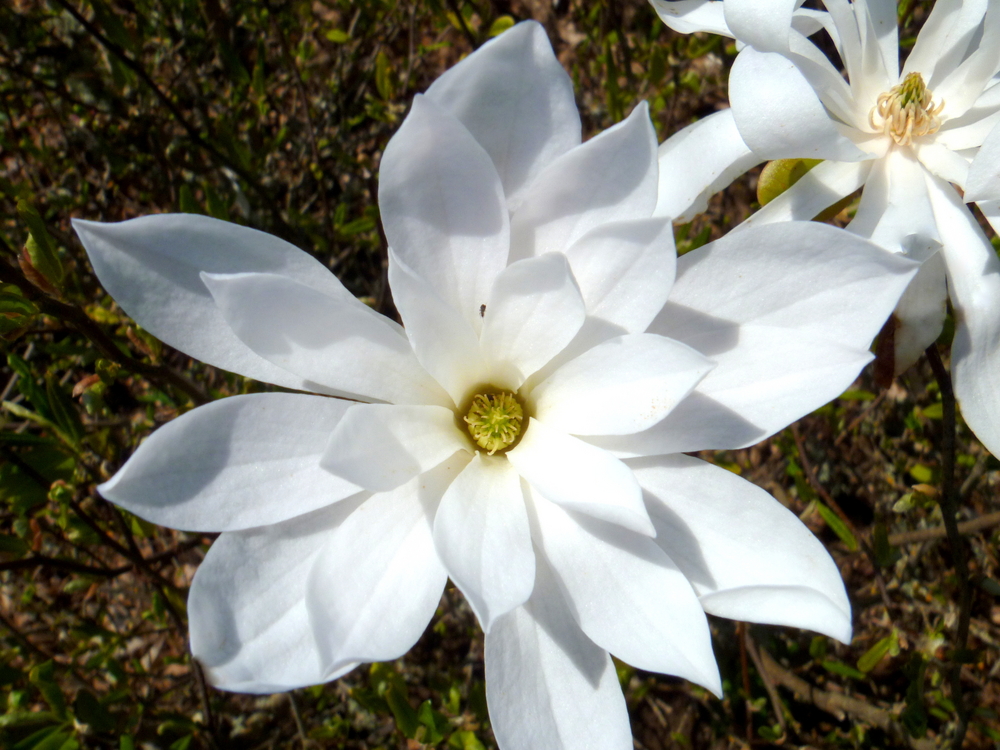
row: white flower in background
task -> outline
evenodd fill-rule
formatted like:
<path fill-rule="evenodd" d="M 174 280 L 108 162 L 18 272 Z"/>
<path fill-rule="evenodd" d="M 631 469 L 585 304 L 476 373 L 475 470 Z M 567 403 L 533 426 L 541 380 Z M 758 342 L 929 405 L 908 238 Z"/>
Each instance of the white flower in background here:
<path fill-rule="evenodd" d="M 662 196 L 657 215 L 692 215 L 704 209 L 706 198 L 761 160 L 802 157 L 825 159 L 788 190 L 748 219 L 746 226 L 811 217 L 863 186 L 859 209 L 848 229 L 890 250 L 924 262 L 921 270 L 895 309 L 895 370 L 903 372 L 941 332 L 949 292 L 955 312 L 956 332 L 952 350 L 953 383 L 966 421 L 993 454 L 1000 451 L 1000 260 L 965 202 L 975 201 L 996 231 L 1000 223 L 1000 3 L 983 0 L 937 0 L 900 71 L 895 0 L 824 0 L 827 11 L 802 9 L 792 0 L 650 0 L 666 24 L 681 32 L 706 31 L 729 35 L 748 45 L 738 54 L 728 82 L 731 107 L 687 128 L 660 146 Z M 835 44 L 847 78 L 807 36 L 824 28 Z M 681 169 L 690 179 L 669 185 L 664 175 Z"/>
<path fill-rule="evenodd" d="M 642 669 L 683 676 L 721 693 L 705 612 L 746 620 L 806 627 L 848 642 L 851 611 L 836 567 L 820 542 L 779 502 L 739 477 L 680 452 L 753 444 L 840 393 L 869 359 L 868 344 L 914 272 L 914 266 L 838 229 L 802 222 L 752 230 L 675 260 L 670 218 L 652 218 L 658 183 L 655 136 L 644 105 L 623 122 L 583 144 L 570 80 L 556 61 L 541 26 L 526 22 L 480 48 L 420 95 L 381 159 L 379 202 L 390 250 L 389 279 L 402 328 L 354 299 L 320 263 L 276 237 L 190 214 L 150 216 L 118 224 L 74 222 L 101 281 L 126 312 L 163 341 L 207 363 L 302 392 L 234 396 L 193 410 L 156 431 L 100 492 L 148 521 L 185 529 L 223 532 L 198 570 L 189 595 L 191 645 L 215 685 L 228 690 L 269 693 L 333 679 L 362 662 L 397 659 L 415 643 L 434 613 L 448 577 L 463 591 L 486 632 L 487 701 L 497 742 L 508 749 L 631 748 L 628 714 L 609 652 Z"/>

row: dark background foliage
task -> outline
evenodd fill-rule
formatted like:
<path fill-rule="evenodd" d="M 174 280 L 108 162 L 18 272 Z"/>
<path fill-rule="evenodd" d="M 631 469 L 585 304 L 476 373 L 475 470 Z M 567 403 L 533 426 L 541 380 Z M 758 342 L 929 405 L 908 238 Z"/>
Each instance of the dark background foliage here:
<path fill-rule="evenodd" d="M 645 2 L 564 0 L 8 0 L 0 5 L 0 617 L 0 745 L 18 750 L 92 748 L 440 748 L 493 748 L 483 690 L 482 635 L 462 597 L 450 588 L 422 641 L 400 662 L 361 667 L 335 683 L 268 697 L 232 695 L 208 688 L 186 651 L 185 592 L 212 538 L 153 527 L 101 500 L 94 487 L 109 477 L 153 429 L 201 402 L 265 387 L 191 360 L 157 341 L 126 317 L 100 287 L 68 223 L 71 216 L 111 222 L 168 210 L 202 213 L 273 232 L 318 257 L 365 301 L 392 315 L 375 197 L 379 156 L 414 96 L 453 63 L 516 20 L 541 20 L 574 82 L 587 136 L 613 124 L 646 98 L 661 139 L 726 104 L 725 80 L 736 50 L 727 39 L 669 33 Z M 923 363 L 887 389 L 877 388 L 868 372 L 844 396 L 764 444 L 745 451 L 703 455 L 772 491 L 822 538 L 841 567 L 855 608 L 855 638 L 851 647 L 795 630 L 712 621 L 727 693 L 722 701 L 680 680 L 619 667 L 639 749 L 745 747 L 749 744 L 825 748 L 934 747 L 968 724 L 967 747 L 990 747 L 1000 740 L 1000 586 L 997 582 L 998 463 L 959 423 L 957 469 L 970 596 L 962 603 L 963 566 L 954 567 L 942 527 L 940 438 L 947 415 L 931 368 Z M 706 216 L 675 230 L 682 253 L 719 236 L 757 207 L 753 173 L 713 200 Z M 926 15 L 929 3 L 902 1 L 904 47 Z M 968 645 L 956 642 L 955 630 L 968 613 Z"/>

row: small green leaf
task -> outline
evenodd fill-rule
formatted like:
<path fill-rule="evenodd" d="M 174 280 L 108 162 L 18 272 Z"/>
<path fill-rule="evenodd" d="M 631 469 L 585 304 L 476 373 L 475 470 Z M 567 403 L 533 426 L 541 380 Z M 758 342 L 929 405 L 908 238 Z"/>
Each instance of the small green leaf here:
<path fill-rule="evenodd" d="M 52 284 L 58 286 L 63 278 L 63 268 L 56 251 L 55 242 L 49 234 L 44 222 L 36 210 L 24 198 L 17 201 L 17 207 L 19 218 L 28 226 L 29 237 L 25 245 L 25 249 L 33 266 L 40 273 Z"/>
<path fill-rule="evenodd" d="M 858 659 L 857 666 L 861 672 L 868 673 L 878 665 L 886 655 L 895 648 L 898 654 L 898 634 L 894 629 L 891 634 L 879 640 Z"/>
<path fill-rule="evenodd" d="M 65 698 L 61 690 L 54 680 L 54 663 L 50 660 L 32 669 L 29 674 L 29 679 L 49 705 L 55 715 L 61 719 L 66 719 L 66 705 Z"/>
<path fill-rule="evenodd" d="M 413 709 L 409 702 L 405 683 L 398 677 L 392 680 L 384 695 L 385 700 L 394 716 L 397 728 L 408 738 L 414 738 L 420 724 L 418 720 L 417 712 Z"/>
<path fill-rule="evenodd" d="M 932 483 L 934 476 L 932 469 L 922 464 L 917 464 L 909 469 L 909 473 L 917 482 L 927 484 Z"/>
<path fill-rule="evenodd" d="M 324 36 L 329 41 L 336 44 L 343 44 L 349 42 L 351 37 L 346 31 L 339 29 L 332 29 L 325 32 Z"/>
<path fill-rule="evenodd" d="M 391 63 L 389 58 L 384 51 L 380 51 L 376 56 L 375 67 L 375 81 L 376 87 L 381 98 L 387 101 L 392 99 L 394 95 L 393 74 Z"/>
<path fill-rule="evenodd" d="M 514 26 L 515 20 L 511 15 L 501 15 L 492 22 L 488 34 L 489 37 L 496 37 Z"/>
<path fill-rule="evenodd" d="M 941 420 L 943 416 L 943 405 L 940 401 L 922 409 L 922 414 L 929 419 Z"/>
<path fill-rule="evenodd" d="M 848 665 L 832 660 L 826 660 L 820 663 L 827 671 L 840 676 L 858 680 L 866 680 L 866 674 Z"/>
<path fill-rule="evenodd" d="M 447 744 L 449 748 L 456 750 L 485 750 L 485 748 L 476 736 L 474 732 L 466 730 L 462 730 L 453 733 L 450 737 Z"/>
<path fill-rule="evenodd" d="M 833 511 L 819 500 L 816 500 L 816 506 L 817 510 L 824 521 L 844 543 L 850 551 L 857 551 L 858 547 L 858 543 L 850 529 L 844 521 Z"/>
<path fill-rule="evenodd" d="M 115 727 L 115 720 L 93 694 L 86 690 L 81 690 L 76 696 L 73 708 L 77 720 L 88 725 L 96 732 L 111 732 Z"/>
<path fill-rule="evenodd" d="M 73 402 L 58 384 L 52 374 L 47 374 L 46 379 L 46 394 L 53 416 L 53 420 L 71 440 L 74 447 L 78 447 L 84 433 L 80 417 Z"/>
<path fill-rule="evenodd" d="M 121 735 L 119 739 L 119 750 L 135 750 L 134 739 L 129 735 Z"/>

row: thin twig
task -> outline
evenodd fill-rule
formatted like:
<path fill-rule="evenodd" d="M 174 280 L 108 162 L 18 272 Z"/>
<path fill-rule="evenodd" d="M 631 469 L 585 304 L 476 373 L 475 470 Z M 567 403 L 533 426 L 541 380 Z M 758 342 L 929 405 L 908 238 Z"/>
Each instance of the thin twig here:
<path fill-rule="evenodd" d="M 744 631 L 744 639 L 746 650 L 759 674 L 769 698 L 774 714 L 783 734 L 787 734 L 787 725 L 784 715 L 784 708 L 779 695 L 770 674 L 764 667 L 756 645 L 747 627 Z"/>
<path fill-rule="evenodd" d="M 888 540 L 890 545 L 895 546 L 906 544 L 918 543 L 946 537 L 948 532 L 945 526 L 907 531 L 889 535 Z M 958 523 L 957 530 L 960 535 L 969 535 L 1000 524 L 1000 511 L 987 514 L 974 519 Z"/>
<path fill-rule="evenodd" d="M 941 442 L 942 466 L 942 488 L 940 502 L 944 524 L 952 555 L 955 572 L 959 588 L 959 617 L 953 644 L 954 658 L 949 670 L 952 689 L 952 698 L 958 718 L 951 745 L 954 750 L 961 749 L 968 726 L 968 710 L 963 697 L 960 677 L 961 669 L 960 655 L 966 650 L 971 614 L 971 593 L 965 544 L 959 531 L 957 520 L 958 502 L 955 475 L 956 431 L 956 403 L 951 378 L 941 359 L 936 344 L 932 344 L 924 351 L 938 383 L 942 401 Z"/>

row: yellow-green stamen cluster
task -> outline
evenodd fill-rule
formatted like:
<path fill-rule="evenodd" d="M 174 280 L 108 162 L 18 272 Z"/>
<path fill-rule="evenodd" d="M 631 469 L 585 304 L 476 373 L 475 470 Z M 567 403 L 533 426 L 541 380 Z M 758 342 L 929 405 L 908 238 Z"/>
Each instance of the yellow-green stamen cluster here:
<path fill-rule="evenodd" d="M 942 122 L 937 118 L 945 106 L 943 101 L 935 105 L 920 73 L 912 72 L 905 77 L 903 82 L 880 95 L 876 105 L 869 114 L 869 123 L 875 128 L 892 137 L 897 144 L 910 146 L 913 138 L 936 133 Z"/>
<path fill-rule="evenodd" d="M 511 446 L 520 434 L 523 417 L 523 411 L 521 406 L 510 392 L 484 393 L 475 395 L 467 415 L 463 419 L 468 425 L 468 430 L 478 446 L 488 451 L 489 455 L 493 455 L 497 450 L 503 450 Z"/>

